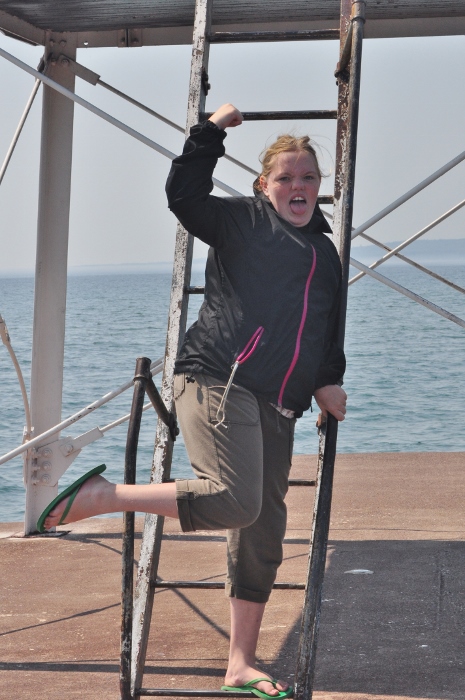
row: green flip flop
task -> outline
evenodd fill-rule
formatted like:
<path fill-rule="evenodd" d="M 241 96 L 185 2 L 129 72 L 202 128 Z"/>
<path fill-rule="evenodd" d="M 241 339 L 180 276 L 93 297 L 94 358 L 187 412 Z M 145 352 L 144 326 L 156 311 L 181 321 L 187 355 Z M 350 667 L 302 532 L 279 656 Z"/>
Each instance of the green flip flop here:
<path fill-rule="evenodd" d="M 69 496 L 69 500 L 58 524 L 59 525 L 63 524 L 66 517 L 82 484 L 95 475 L 100 474 L 106 470 L 106 465 L 102 464 L 94 468 L 79 478 L 69 486 L 60 494 L 44 509 L 37 522 L 37 530 L 42 534 L 45 530 L 45 520 L 55 506 L 65 498 Z"/>
<path fill-rule="evenodd" d="M 221 691 L 238 692 L 251 692 L 260 698 L 267 700 L 279 700 L 283 698 L 287 698 L 293 696 L 293 687 L 291 686 L 285 691 L 279 691 L 279 695 L 270 695 L 254 687 L 254 684 L 263 681 L 269 682 L 276 687 L 278 681 L 275 679 L 266 678 L 258 678 L 250 681 L 241 686 L 233 687 L 235 686 L 222 686 Z"/>

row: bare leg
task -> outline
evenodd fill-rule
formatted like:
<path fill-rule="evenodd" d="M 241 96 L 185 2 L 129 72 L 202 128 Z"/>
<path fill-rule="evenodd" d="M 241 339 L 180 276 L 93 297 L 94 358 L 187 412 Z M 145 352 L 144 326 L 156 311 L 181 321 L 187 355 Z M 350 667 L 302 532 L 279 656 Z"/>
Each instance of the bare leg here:
<path fill-rule="evenodd" d="M 228 667 L 225 678 L 225 685 L 232 686 L 240 686 L 256 678 L 269 676 L 256 668 L 256 651 L 261 622 L 265 608 L 265 603 L 257 603 L 235 598 L 230 598 L 231 612 L 231 622 L 230 653 Z M 263 682 L 256 684 L 257 688 L 270 695 L 277 695 L 279 690 L 284 691 L 290 686 L 285 682 L 279 681 L 277 690 L 271 683 Z"/>
<path fill-rule="evenodd" d="M 135 485 L 112 484 L 100 475 L 95 475 L 82 485 L 66 518 L 66 523 L 74 522 L 92 516 L 121 511 L 137 511 L 175 518 L 179 517 L 176 502 L 176 483 Z M 51 512 L 45 521 L 45 528 L 49 529 L 57 525 L 69 499 L 65 497 Z"/>

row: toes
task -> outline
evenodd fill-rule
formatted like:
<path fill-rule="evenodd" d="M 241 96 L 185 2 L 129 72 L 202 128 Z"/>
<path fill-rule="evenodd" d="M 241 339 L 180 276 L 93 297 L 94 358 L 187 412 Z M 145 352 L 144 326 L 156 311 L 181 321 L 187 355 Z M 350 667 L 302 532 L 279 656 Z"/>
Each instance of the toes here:
<path fill-rule="evenodd" d="M 276 681 L 276 683 L 271 683 L 271 678 L 269 683 L 262 682 L 256 686 L 268 695 L 273 696 L 279 695 L 279 692 L 283 691 L 287 689 L 286 683 L 280 681 Z"/>

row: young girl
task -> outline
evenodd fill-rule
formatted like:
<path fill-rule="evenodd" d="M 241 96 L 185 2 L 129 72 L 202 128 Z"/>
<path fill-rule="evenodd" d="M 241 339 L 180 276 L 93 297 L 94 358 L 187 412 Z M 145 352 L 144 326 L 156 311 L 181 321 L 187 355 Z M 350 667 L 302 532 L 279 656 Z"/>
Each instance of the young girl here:
<path fill-rule="evenodd" d="M 261 176 L 254 182 L 255 197 L 219 198 L 212 196 L 212 174 L 218 158 L 224 154 L 225 129 L 242 124 L 241 112 L 226 103 L 205 122 L 192 128 L 182 155 L 174 160 L 167 184 L 169 207 L 189 232 L 211 246 L 206 267 L 205 299 L 197 321 L 187 332 L 175 368 L 174 393 L 177 412 L 190 461 L 197 478 L 156 485 L 113 485 L 93 470 L 55 499 L 42 515 L 37 526 L 42 529 L 108 512 L 143 511 L 179 519 L 183 531 L 227 529 L 228 571 L 226 590 L 231 606 L 230 656 L 223 689 L 250 691 L 261 697 L 288 697 L 293 691 L 286 682 L 271 679 L 256 668 L 256 650 L 262 616 L 281 561 L 286 522 L 285 496 L 287 492 L 295 421 L 310 405 L 313 395 L 324 415 L 329 412 L 338 420 L 344 420 L 347 395 L 340 386 L 345 366 L 343 351 L 334 343 L 339 300 L 340 266 L 335 247 L 324 233 L 330 230 L 317 204 L 321 175 L 316 155 L 308 137 L 282 136 L 264 153 Z"/>

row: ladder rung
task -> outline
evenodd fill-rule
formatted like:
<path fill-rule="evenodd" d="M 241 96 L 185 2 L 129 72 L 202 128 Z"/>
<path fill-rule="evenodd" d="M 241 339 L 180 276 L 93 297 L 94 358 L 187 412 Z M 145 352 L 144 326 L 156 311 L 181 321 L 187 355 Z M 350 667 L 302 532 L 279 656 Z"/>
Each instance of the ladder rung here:
<path fill-rule="evenodd" d="M 189 689 L 157 688 L 152 689 L 146 688 L 135 689 L 135 696 L 156 696 L 161 697 L 165 696 L 186 697 L 230 697 L 253 698 L 257 697 L 251 692 L 239 692 L 215 690 Z"/>
<path fill-rule="evenodd" d="M 315 120 L 326 119 L 337 119 L 337 110 L 305 110 L 303 111 L 271 111 L 249 112 L 241 112 L 244 121 L 286 120 L 309 119 Z M 204 113 L 200 113 L 200 121 L 206 120 L 212 116 L 213 112 L 208 112 Z"/>
<path fill-rule="evenodd" d="M 216 32 L 209 35 L 208 40 L 212 43 L 266 42 L 314 40 L 340 39 L 340 29 L 319 29 L 317 30 L 275 31 L 241 32 Z"/>
<path fill-rule="evenodd" d="M 225 589 L 225 582 L 202 581 L 169 581 L 159 580 L 151 584 L 154 588 L 177 589 L 204 589 L 208 590 Z M 305 589 L 305 583 L 283 582 L 279 582 L 273 584 L 273 589 L 288 590 L 301 590 Z"/>
<path fill-rule="evenodd" d="M 298 479 L 289 479 L 289 486 L 314 486 L 316 485 L 316 481 L 314 480 Z M 163 481 L 163 483 L 174 483 L 177 479 L 171 478 Z"/>
<path fill-rule="evenodd" d="M 334 196 L 332 195 L 319 195 L 317 199 L 318 203 L 321 204 L 333 204 L 334 202 Z"/>

